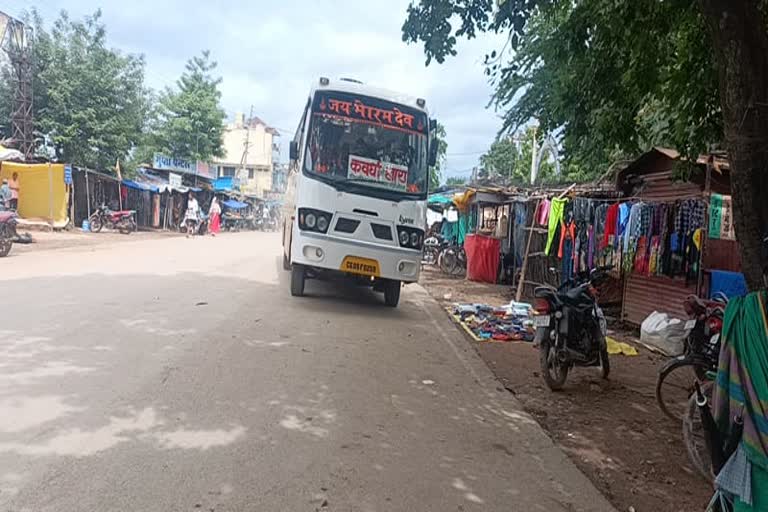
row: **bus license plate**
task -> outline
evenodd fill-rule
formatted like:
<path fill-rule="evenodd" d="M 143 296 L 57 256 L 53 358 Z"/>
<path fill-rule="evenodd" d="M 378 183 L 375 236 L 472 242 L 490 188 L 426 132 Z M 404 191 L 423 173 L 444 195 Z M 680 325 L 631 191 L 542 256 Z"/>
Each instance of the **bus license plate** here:
<path fill-rule="evenodd" d="M 534 326 L 538 328 L 539 327 L 549 327 L 550 325 L 550 316 L 548 315 L 545 315 L 541 316 L 535 316 L 534 319 Z"/>
<path fill-rule="evenodd" d="M 348 256 L 344 258 L 344 259 L 341 265 L 340 270 L 348 273 L 365 276 L 379 277 L 380 273 L 380 270 L 378 261 L 371 259 Z"/>

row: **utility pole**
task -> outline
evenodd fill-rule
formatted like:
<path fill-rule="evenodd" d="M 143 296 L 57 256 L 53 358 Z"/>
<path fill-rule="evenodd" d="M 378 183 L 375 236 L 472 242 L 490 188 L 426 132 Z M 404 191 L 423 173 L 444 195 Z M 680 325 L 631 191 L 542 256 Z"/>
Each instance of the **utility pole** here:
<path fill-rule="evenodd" d="M 240 179 L 244 181 L 243 178 L 248 175 L 245 172 L 245 166 L 247 163 L 249 149 L 250 143 L 250 128 L 253 116 L 253 104 L 250 108 L 249 116 L 246 122 L 246 137 L 244 143 L 244 148 L 241 159 L 240 165 L 240 169 L 238 173 L 240 175 Z"/>
<path fill-rule="evenodd" d="M 11 117 L 12 130 L 11 135 L 12 139 L 17 145 L 20 152 L 29 160 L 34 154 L 33 109 L 32 74 L 32 28 L 27 26 L 22 22 L 0 11 L 0 41 L 2 48 L 7 54 L 11 63 L 14 92 L 13 111 Z"/>

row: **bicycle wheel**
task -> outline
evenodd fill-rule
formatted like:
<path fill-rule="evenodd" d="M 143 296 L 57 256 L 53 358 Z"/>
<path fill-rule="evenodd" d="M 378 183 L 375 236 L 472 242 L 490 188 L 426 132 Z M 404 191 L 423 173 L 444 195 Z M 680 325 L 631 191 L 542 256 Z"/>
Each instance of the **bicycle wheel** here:
<path fill-rule="evenodd" d="M 694 393 L 689 399 L 685 416 L 682 423 L 683 435 L 684 442 L 691 463 L 699 474 L 710 482 L 713 482 L 712 462 L 711 455 L 709 451 L 706 434 L 702 423 L 700 410 Z M 711 381 L 702 384 L 702 392 L 708 399 L 708 404 L 711 405 L 714 383 Z"/>
<path fill-rule="evenodd" d="M 694 385 L 698 380 L 697 375 L 702 368 L 706 368 L 706 363 L 697 359 L 687 358 L 678 358 L 670 361 L 659 370 L 656 386 L 656 399 L 663 413 L 672 420 L 680 422 L 685 417 L 688 407 L 688 401 L 694 390 Z"/>
<path fill-rule="evenodd" d="M 454 272 L 458 263 L 458 259 L 456 251 L 452 248 L 448 248 L 443 251 L 442 256 L 440 260 L 440 267 L 443 272 L 452 276 Z"/>

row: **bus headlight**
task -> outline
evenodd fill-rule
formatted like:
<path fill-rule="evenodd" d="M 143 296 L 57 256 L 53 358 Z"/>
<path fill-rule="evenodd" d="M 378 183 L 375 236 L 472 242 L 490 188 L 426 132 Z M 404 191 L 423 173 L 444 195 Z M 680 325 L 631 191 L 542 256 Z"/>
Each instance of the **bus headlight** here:
<path fill-rule="evenodd" d="M 418 250 L 421 250 L 423 241 L 423 231 L 417 228 L 402 226 L 397 226 L 398 234 L 398 240 L 401 247 Z"/>
<path fill-rule="evenodd" d="M 325 234 L 328 231 L 332 217 L 332 213 L 322 211 L 308 208 L 299 208 L 298 222 L 300 230 L 313 231 Z"/>

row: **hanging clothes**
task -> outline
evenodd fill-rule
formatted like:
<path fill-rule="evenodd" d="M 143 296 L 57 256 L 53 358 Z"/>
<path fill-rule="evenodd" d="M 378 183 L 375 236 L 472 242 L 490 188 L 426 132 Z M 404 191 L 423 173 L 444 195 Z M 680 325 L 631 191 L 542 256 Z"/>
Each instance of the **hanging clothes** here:
<path fill-rule="evenodd" d="M 554 198 L 550 204 L 550 209 L 548 217 L 548 226 L 547 243 L 545 248 L 545 252 L 548 256 L 550 254 L 555 235 L 562 222 L 567 200 L 566 198 Z"/>
<path fill-rule="evenodd" d="M 563 259 L 564 257 L 564 244 L 566 240 L 571 241 L 570 248 L 569 257 L 572 261 L 573 249 L 573 242 L 575 238 L 575 223 L 572 221 L 566 225 L 565 221 L 561 221 L 559 246 L 558 253 L 558 258 Z"/>
<path fill-rule="evenodd" d="M 548 226 L 548 221 L 550 213 L 550 201 L 545 198 L 538 203 L 537 209 L 535 213 L 535 217 L 537 222 L 540 226 Z"/>
<path fill-rule="evenodd" d="M 613 237 L 617 236 L 617 231 L 619 215 L 620 203 L 612 204 L 607 208 L 606 215 L 604 233 L 602 247 L 607 247 L 611 242 Z"/>

